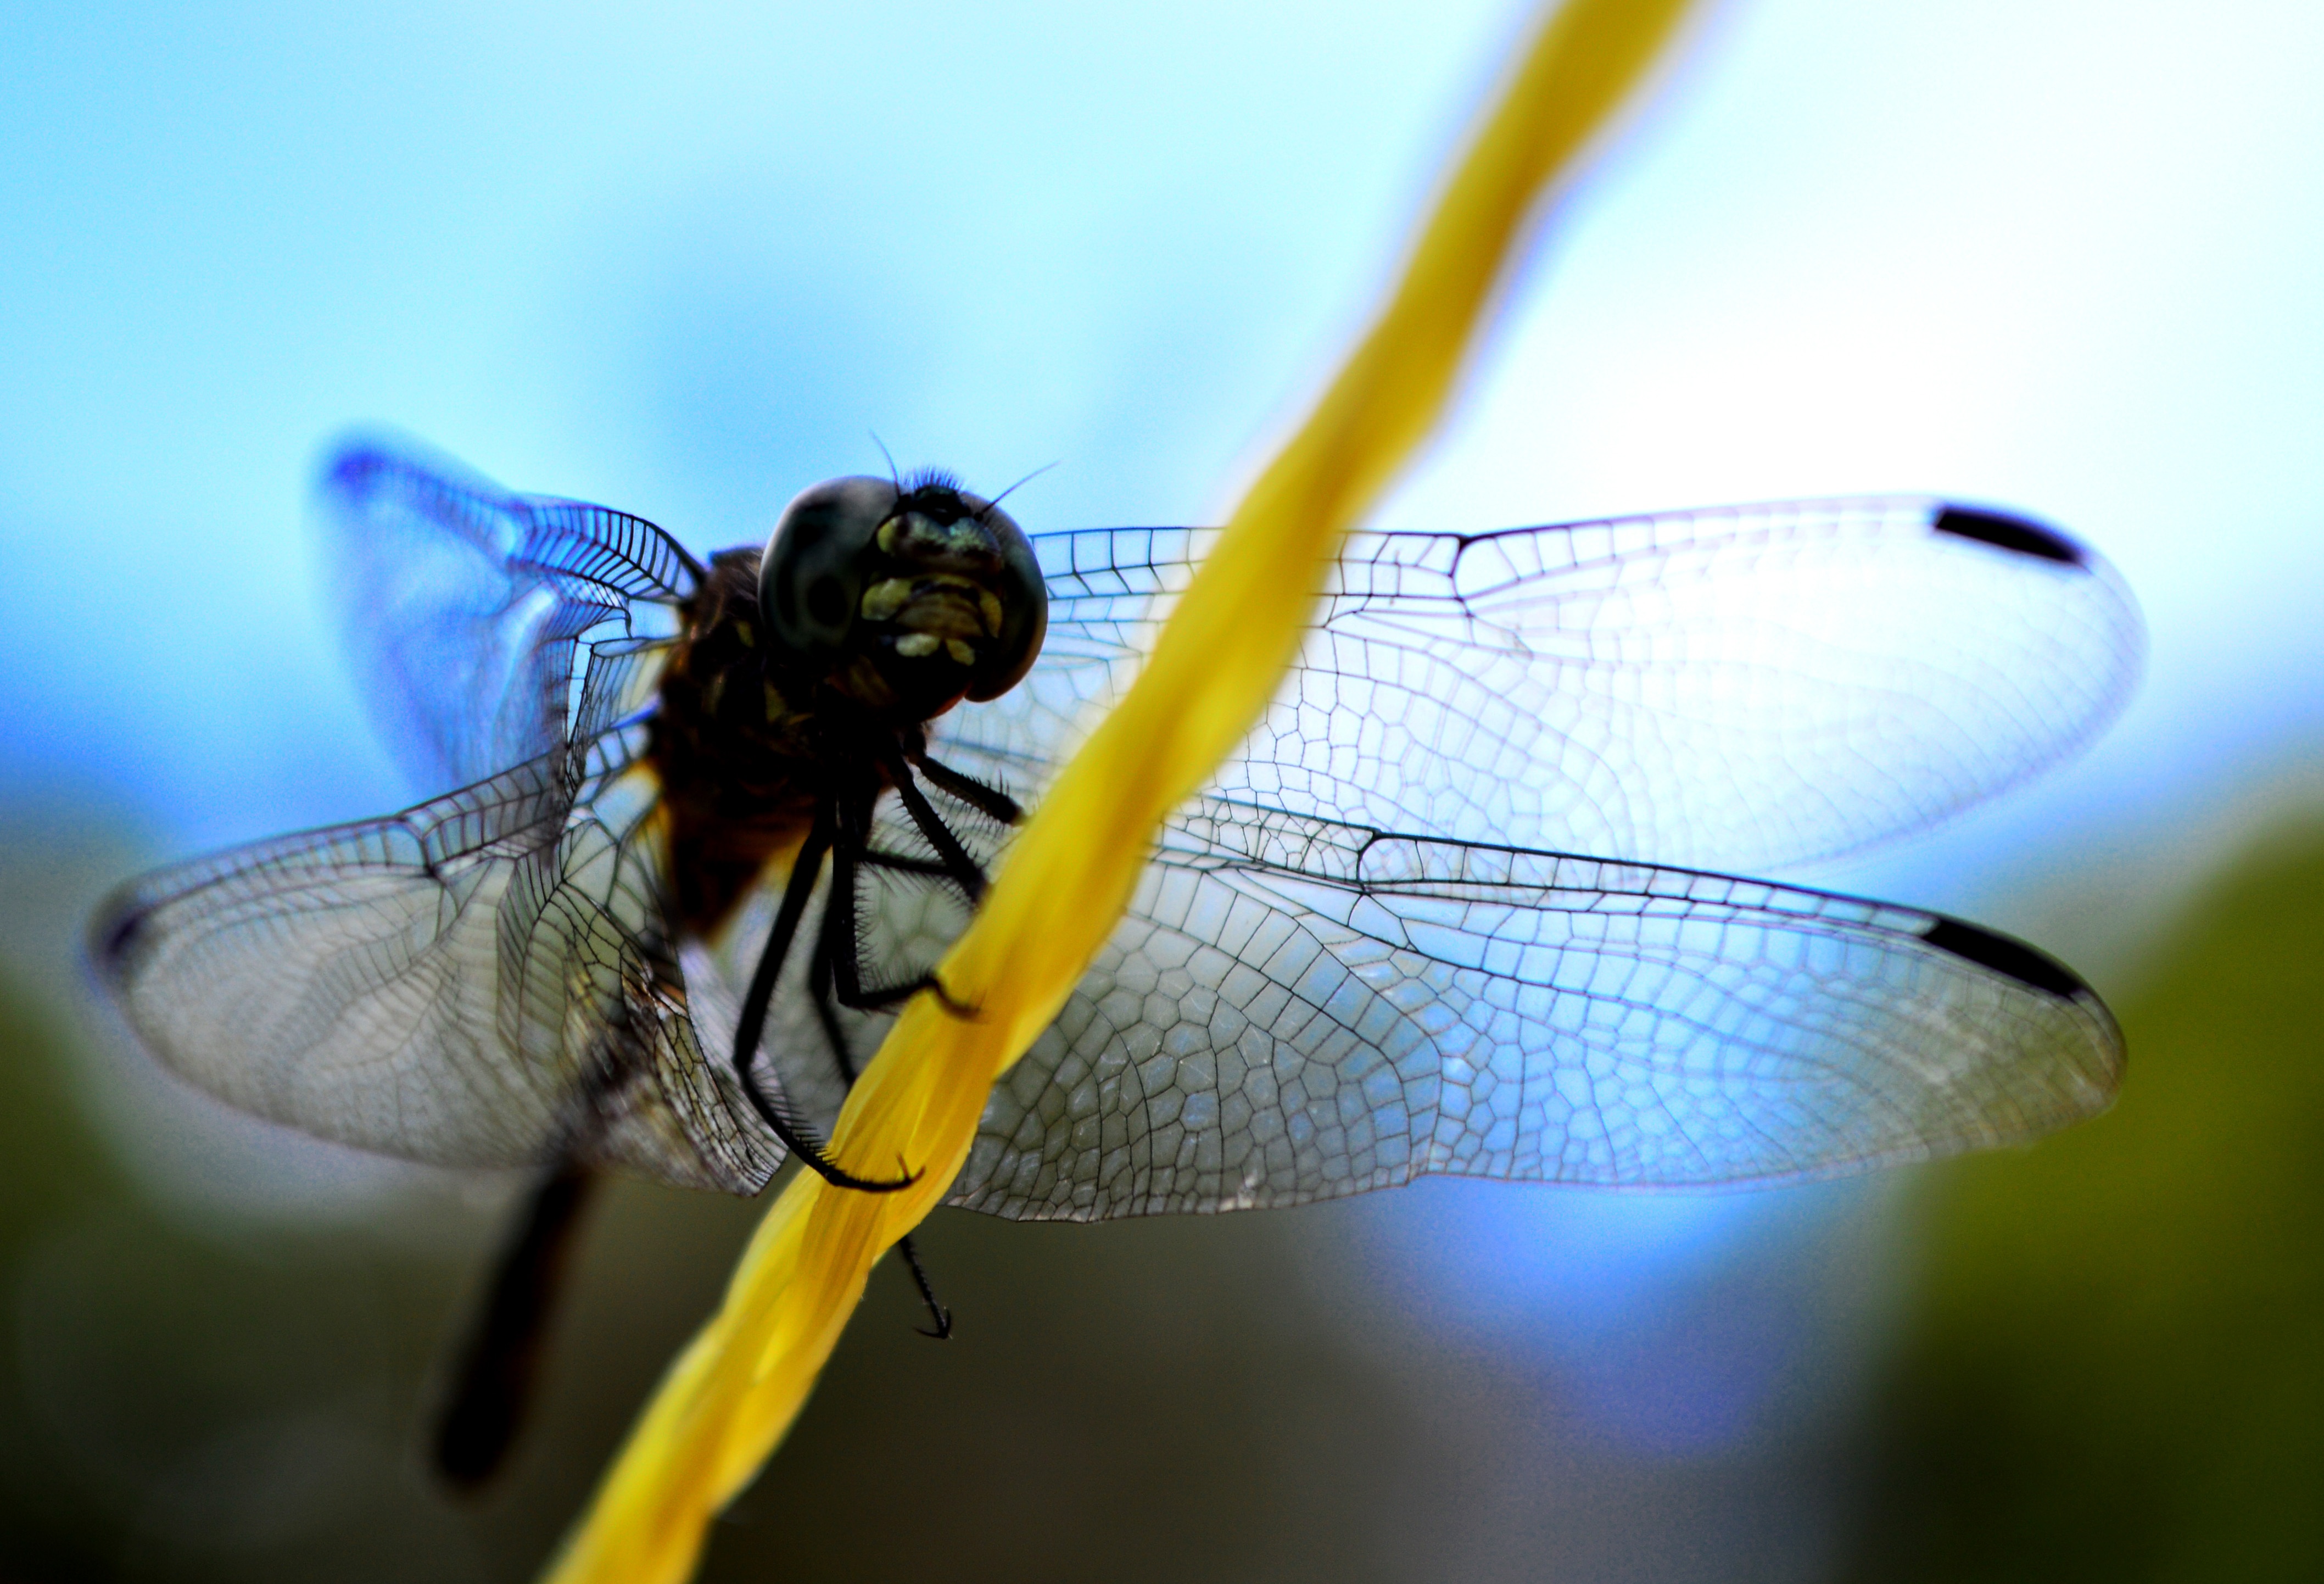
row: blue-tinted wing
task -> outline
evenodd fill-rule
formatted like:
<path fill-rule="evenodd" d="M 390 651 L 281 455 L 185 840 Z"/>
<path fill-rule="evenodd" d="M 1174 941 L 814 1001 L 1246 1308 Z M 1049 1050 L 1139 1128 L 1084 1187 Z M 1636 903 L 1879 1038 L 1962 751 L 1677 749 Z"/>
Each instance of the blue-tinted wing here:
<path fill-rule="evenodd" d="M 1401 1183 L 1427 1172 L 1594 1184 L 1694 1186 L 1819 1177 L 2030 1139 L 2103 1108 L 2118 1083 L 2124 1051 L 2113 1018 L 2086 985 L 2034 949 L 1955 920 L 1889 904 L 1705 873 L 1408 838 L 1210 801 L 1172 825 L 1126 919 L 1053 1026 L 996 1088 L 952 1203 L 1013 1218 L 1080 1219 L 1296 1204 Z"/>
<path fill-rule="evenodd" d="M 582 681 L 577 666 L 596 637 L 662 635 L 671 628 L 669 607 L 692 591 L 701 570 L 690 555 L 650 523 L 599 506 L 511 494 L 447 462 L 376 442 L 344 446 L 328 463 L 318 492 L 327 551 L 359 680 L 401 765 L 426 793 L 458 788 L 540 755 L 567 742 Z"/>
<path fill-rule="evenodd" d="M 180 1077 L 241 1109 L 319 1136 L 401 1157 L 451 1166 L 541 1166 L 567 1160 L 625 1167 L 677 1183 L 754 1193 L 784 1154 L 740 1092 L 728 1065 L 702 1051 L 662 909 L 661 844 L 650 837 L 651 782 L 630 773 L 643 734 L 634 727 L 595 731 L 580 755 L 559 749 L 388 819 L 284 837 L 161 869 L 116 891 L 93 922 L 88 949 L 99 978 L 149 1051 Z M 629 702 L 609 679 L 652 674 L 648 651 L 612 639 L 598 645 L 587 711 L 601 724 Z"/>
<path fill-rule="evenodd" d="M 784 1153 L 742 1097 L 727 1064 L 704 1058 L 663 908 L 665 855 L 651 821 L 656 787 L 636 763 L 676 615 L 700 569 L 651 523 L 592 505 L 511 495 L 446 465 L 369 444 L 337 455 L 318 493 L 359 670 L 407 770 L 437 795 L 395 817 L 278 838 L 155 871 L 115 893 L 92 925 L 90 956 L 105 986 L 148 1049 L 182 1077 L 241 1108 L 318 1135 L 415 1160 L 455 1165 L 619 1164 L 674 1182 L 755 1192 Z"/>
<path fill-rule="evenodd" d="M 1916 497 L 1775 504 L 1524 529 L 1474 537 L 1395 533 L 1356 535 L 1332 575 L 1317 626 L 1267 718 L 1213 784 L 1218 795 L 1300 813 L 1450 838 L 1744 869 L 1840 852 L 1925 825 L 2015 783 L 2083 745 L 2118 711 L 2144 655 L 2143 625 L 2117 575 L 2095 553 L 2037 525 Z M 943 754 L 1032 792 L 1102 708 L 1119 695 L 1211 537 L 1206 530 L 1112 530 L 1036 536 L 1052 604 L 1044 657 L 1017 692 L 938 722 Z"/>
<path fill-rule="evenodd" d="M 1594 1184 L 1704 1186 L 1825 1176 L 2028 1140 L 2103 1109 L 2120 1080 L 2124 1047 L 2112 1016 L 2085 984 L 2038 951 L 1972 925 L 1904 906 L 1697 871 L 1414 838 L 1205 798 L 1169 823 L 1125 918 L 1052 1025 L 995 1088 L 952 1203 L 1011 1218 L 1083 1219 L 1298 1204 L 1444 1173 Z M 874 977 L 892 984 L 927 971 L 968 919 L 967 901 L 949 885 L 907 868 L 859 876 L 856 936 Z M 801 1114 L 827 1126 L 844 1093 L 797 963 L 783 974 L 767 1039 L 769 1077 Z M 685 967 L 698 1014 L 724 1027 L 774 902 L 762 893 L 724 957 L 697 947 Z M 934 788 L 929 795 L 971 850 L 990 861 L 1008 835 Z M 914 860 L 932 855 L 891 805 L 878 815 L 871 846 Z M 891 1016 L 841 1011 L 836 1019 L 859 1066 L 880 1046 Z"/>

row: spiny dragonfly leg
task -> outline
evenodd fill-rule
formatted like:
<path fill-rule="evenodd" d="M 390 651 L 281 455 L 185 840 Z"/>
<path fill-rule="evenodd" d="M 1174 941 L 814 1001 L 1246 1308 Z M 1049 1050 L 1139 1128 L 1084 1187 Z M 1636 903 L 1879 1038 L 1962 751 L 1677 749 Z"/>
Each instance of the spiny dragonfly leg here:
<path fill-rule="evenodd" d="M 934 1330 L 915 1327 L 917 1333 L 938 1340 L 949 1339 L 953 1328 L 952 1317 L 948 1309 L 938 1301 L 921 1261 L 912 1236 L 908 1234 L 900 1238 L 896 1246 L 906 1262 L 924 1303 L 936 1325 Z"/>
<path fill-rule="evenodd" d="M 907 758 L 929 782 L 960 801 L 976 808 L 1002 823 L 1013 825 L 1022 820 L 1023 808 L 1004 792 L 944 764 L 927 755 L 925 751 L 913 752 L 907 749 Z"/>
<path fill-rule="evenodd" d="M 855 919 L 854 873 L 857 866 L 954 880 L 975 900 L 983 885 L 983 874 L 915 786 L 911 792 L 927 817 L 922 831 L 941 852 L 947 844 L 954 856 L 939 861 L 883 852 L 868 846 L 868 835 L 862 829 L 835 840 L 834 853 L 835 881 L 825 922 L 825 952 L 834 977 L 837 1003 L 853 1010 L 876 1010 L 899 1004 L 927 989 L 953 1014 L 973 1020 L 978 1010 L 955 1000 L 933 971 L 894 985 L 868 989 L 864 984 Z M 909 771 L 899 760 L 889 766 L 900 786 L 909 783 Z M 974 882 L 973 887 L 964 882 L 954 858 Z M 868 808 L 859 826 L 869 827 Z"/>
<path fill-rule="evenodd" d="M 921 792 L 910 768 L 899 751 L 890 754 L 886 768 L 908 814 L 944 863 L 947 875 L 963 888 L 972 903 L 980 900 L 987 880 L 982 866 L 976 863 Z"/>
<path fill-rule="evenodd" d="M 855 1011 L 876 1011 L 897 1005 L 924 990 L 933 993 L 946 1009 L 961 1018 L 973 1019 L 979 1010 L 954 998 L 934 971 L 893 984 L 876 987 L 866 987 L 853 940 L 853 911 L 831 926 L 834 935 L 849 938 L 849 949 L 843 952 L 834 944 L 829 952 L 833 997 L 838 1005 Z M 948 868 L 926 860 L 868 852 L 863 857 L 864 866 L 950 879 Z"/>
<path fill-rule="evenodd" d="M 733 1061 L 738 1078 L 755 1108 L 788 1150 L 835 1186 L 874 1192 L 896 1191 L 917 1180 L 916 1175 L 883 1181 L 858 1178 L 827 1158 L 806 1131 L 794 1125 L 760 1088 L 753 1067 L 777 978 L 834 838 L 828 810 L 820 810 L 797 857 L 772 929 L 748 989 L 736 1031 Z"/>
<path fill-rule="evenodd" d="M 813 1005 L 840 1074 L 850 1088 L 858 1074 L 833 998 L 833 973 L 830 958 L 831 945 L 827 928 L 818 941 L 816 958 L 811 965 L 810 987 Z"/>
<path fill-rule="evenodd" d="M 843 940 L 858 977 L 861 970 L 852 960 L 859 949 L 852 924 L 853 884 L 851 840 L 844 835 L 835 847 L 833 890 L 810 966 L 809 992 L 836 1065 L 844 1081 L 852 1087 L 857 1073 L 834 1001 L 835 959 Z M 936 1327 L 933 1331 L 915 1327 L 921 1335 L 945 1340 L 952 1332 L 951 1312 L 936 1300 L 910 1235 L 907 1234 L 899 1246 Z M 844 894 L 850 901 L 844 910 L 837 899 Z"/>

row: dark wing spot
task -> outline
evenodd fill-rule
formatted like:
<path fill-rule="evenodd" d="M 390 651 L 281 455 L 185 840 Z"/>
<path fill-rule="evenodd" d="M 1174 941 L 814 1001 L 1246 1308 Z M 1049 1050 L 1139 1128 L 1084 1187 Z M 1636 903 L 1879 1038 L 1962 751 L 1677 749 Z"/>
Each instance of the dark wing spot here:
<path fill-rule="evenodd" d="M 1939 917 L 1922 931 L 1922 939 L 1935 948 L 2015 979 L 2032 987 L 2067 1000 L 2090 994 L 2088 986 L 2062 964 L 2023 942 L 1951 918 Z"/>
<path fill-rule="evenodd" d="M 135 948 L 137 938 L 143 930 L 148 915 L 143 909 L 130 911 L 106 924 L 97 940 L 97 966 L 108 972 L 115 972 Z"/>
<path fill-rule="evenodd" d="M 375 453 L 366 448 L 346 451 L 337 459 L 327 475 L 327 481 L 337 485 L 351 486 L 366 474 L 378 469 L 382 460 Z"/>
<path fill-rule="evenodd" d="M 1983 542 L 2010 551 L 2073 566 L 2086 564 L 2082 548 L 2059 533 L 2026 519 L 1947 505 L 1941 511 L 1932 525 L 1934 531 Z"/>

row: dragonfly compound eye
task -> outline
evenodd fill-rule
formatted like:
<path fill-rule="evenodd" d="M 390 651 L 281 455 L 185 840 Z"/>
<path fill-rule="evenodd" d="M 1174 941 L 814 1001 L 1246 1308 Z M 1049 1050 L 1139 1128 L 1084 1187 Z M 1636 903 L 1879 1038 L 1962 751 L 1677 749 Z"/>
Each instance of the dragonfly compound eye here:
<path fill-rule="evenodd" d="M 864 589 L 874 570 L 875 541 L 881 524 L 893 514 L 898 497 L 894 486 L 884 480 L 857 477 L 830 480 L 805 490 L 785 508 L 769 541 L 761 567 L 760 598 L 762 613 L 777 643 L 805 657 L 827 660 L 840 654 L 853 637 Z"/>

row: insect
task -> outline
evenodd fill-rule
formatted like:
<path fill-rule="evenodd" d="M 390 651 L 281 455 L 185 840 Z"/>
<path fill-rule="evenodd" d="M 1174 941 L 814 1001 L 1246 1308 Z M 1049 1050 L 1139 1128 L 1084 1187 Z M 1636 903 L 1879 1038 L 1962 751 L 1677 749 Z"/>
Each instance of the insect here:
<path fill-rule="evenodd" d="M 2124 1060 L 2116 1023 L 2084 982 L 2038 950 L 1968 922 L 1908 907 L 1716 873 L 1848 850 L 1933 821 L 2061 756 L 2111 718 L 2137 670 L 2143 631 L 2122 582 L 2093 552 L 2030 521 L 1915 496 L 1777 504 L 1464 535 L 1368 532 L 1342 551 L 1301 657 L 1250 740 L 1164 830 L 1127 916 L 1055 1024 L 996 1088 L 950 1203 L 1010 1218 L 1077 1219 L 1296 1204 L 1443 1172 L 1570 1182 L 1692 1185 L 1812 1178 L 2033 1137 L 2104 1107 Z M 1190 529 L 1023 533 L 1001 509 L 941 477 L 835 479 L 793 500 L 767 542 L 697 560 L 652 523 L 596 505 L 512 494 L 402 446 L 353 444 L 327 466 L 321 505 L 364 682 L 405 765 L 437 795 L 392 817 L 278 838 L 156 871 L 111 896 L 89 937 L 100 978 L 154 1056 L 230 1104 L 331 1140 L 452 1167 L 529 1167 L 545 1179 L 503 1268 L 441 1450 L 456 1475 L 490 1468 L 521 1403 L 544 1298 L 590 1173 L 604 1169 L 752 1195 L 789 1155 L 866 1192 L 900 1181 L 842 1172 L 818 1143 L 900 999 L 927 986 L 1019 818 L 1093 716 L 1121 690 L 1211 535 Z"/>

